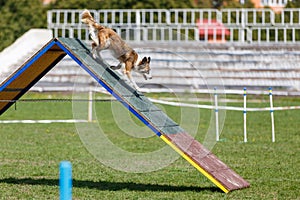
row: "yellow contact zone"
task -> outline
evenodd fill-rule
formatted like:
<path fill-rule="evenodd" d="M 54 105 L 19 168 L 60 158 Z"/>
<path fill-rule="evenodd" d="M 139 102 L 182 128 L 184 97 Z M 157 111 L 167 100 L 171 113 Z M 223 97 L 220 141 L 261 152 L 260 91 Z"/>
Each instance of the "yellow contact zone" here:
<path fill-rule="evenodd" d="M 185 159 L 193 166 L 205 176 L 217 186 L 223 191 L 226 193 L 230 192 L 217 180 L 208 173 L 203 169 L 188 156 L 181 150 L 177 147 L 171 142 L 163 135 L 161 135 L 160 138 L 170 146 Z"/>

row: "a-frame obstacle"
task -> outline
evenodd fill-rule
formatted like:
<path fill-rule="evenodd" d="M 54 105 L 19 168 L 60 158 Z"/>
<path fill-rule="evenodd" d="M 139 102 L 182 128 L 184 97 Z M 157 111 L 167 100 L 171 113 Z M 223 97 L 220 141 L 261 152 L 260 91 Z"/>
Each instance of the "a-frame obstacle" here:
<path fill-rule="evenodd" d="M 77 39 L 63 38 L 54 38 L 26 62 L 0 85 L 0 115 L 4 112 L 17 100 L 25 93 L 62 59 L 68 54 L 74 60 L 100 84 L 158 136 L 205 176 L 226 193 L 233 190 L 249 187 L 249 183 L 231 169 L 187 133 L 176 123 L 157 107 L 146 97 L 141 93 L 134 89 L 125 82 L 104 63 L 100 63 L 96 61 L 91 57 L 89 47 L 83 42 Z"/>

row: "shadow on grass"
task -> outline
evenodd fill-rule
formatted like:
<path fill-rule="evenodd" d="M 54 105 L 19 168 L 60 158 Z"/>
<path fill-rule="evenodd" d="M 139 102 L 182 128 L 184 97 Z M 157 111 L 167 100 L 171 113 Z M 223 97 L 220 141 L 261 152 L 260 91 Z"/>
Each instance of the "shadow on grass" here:
<path fill-rule="evenodd" d="M 215 187 L 205 187 L 183 186 L 175 186 L 155 184 L 148 184 L 128 182 L 117 182 L 101 181 L 97 182 L 86 180 L 80 180 L 72 179 L 73 187 L 80 188 L 85 188 L 101 190 L 117 191 L 126 189 L 133 191 L 166 191 L 170 192 L 175 191 L 173 192 L 184 191 L 194 191 L 198 192 L 202 191 L 223 192 L 219 188 Z M 27 178 L 7 178 L 5 179 L 0 179 L 0 183 L 12 184 L 21 185 L 39 185 L 54 186 L 58 186 L 59 179 L 47 179 L 43 178 L 39 179 Z"/>

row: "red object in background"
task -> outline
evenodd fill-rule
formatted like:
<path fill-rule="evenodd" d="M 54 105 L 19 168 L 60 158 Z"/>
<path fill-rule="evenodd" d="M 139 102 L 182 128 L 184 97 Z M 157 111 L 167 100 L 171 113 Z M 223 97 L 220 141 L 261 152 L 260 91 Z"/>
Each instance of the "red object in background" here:
<path fill-rule="evenodd" d="M 214 19 L 210 20 L 206 19 L 202 20 L 198 19 L 197 22 L 198 29 L 199 31 L 200 40 L 204 40 L 205 38 L 206 33 L 207 35 L 207 40 L 211 42 L 225 42 L 225 36 L 226 36 L 230 35 L 230 31 L 221 23 Z"/>

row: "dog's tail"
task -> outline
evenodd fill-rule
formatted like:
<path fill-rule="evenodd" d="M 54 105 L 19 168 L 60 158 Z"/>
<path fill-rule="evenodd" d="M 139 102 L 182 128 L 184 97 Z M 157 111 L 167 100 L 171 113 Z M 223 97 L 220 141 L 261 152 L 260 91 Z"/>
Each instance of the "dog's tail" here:
<path fill-rule="evenodd" d="M 89 10 L 86 9 L 82 12 L 81 17 L 82 21 L 86 19 L 90 20 L 94 22 L 95 22 L 94 18 L 93 17 L 89 11 Z"/>
<path fill-rule="evenodd" d="M 97 23 L 94 18 L 89 11 L 89 10 L 86 9 L 82 12 L 81 17 L 81 21 L 87 24 L 90 24 L 94 26 L 95 27 L 100 29 L 105 28 L 105 27 Z"/>

